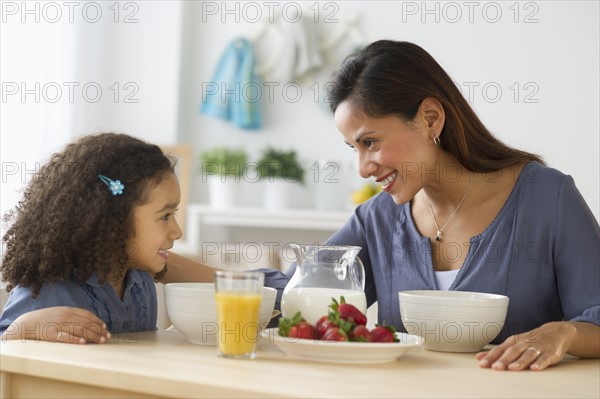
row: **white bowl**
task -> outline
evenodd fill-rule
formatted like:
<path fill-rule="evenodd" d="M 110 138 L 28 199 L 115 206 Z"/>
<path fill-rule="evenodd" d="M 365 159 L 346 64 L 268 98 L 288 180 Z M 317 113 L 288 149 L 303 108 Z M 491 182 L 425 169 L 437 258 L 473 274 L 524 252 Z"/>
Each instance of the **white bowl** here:
<path fill-rule="evenodd" d="M 476 292 L 454 291 L 419 290 L 399 292 L 400 312 L 403 323 L 408 333 L 420 336 L 424 339 L 423 345 L 425 349 L 448 352 L 476 352 L 480 350 L 497 336 L 504 325 L 509 301 L 508 296 Z"/>
<path fill-rule="evenodd" d="M 184 335 L 188 342 L 203 345 L 216 346 L 218 335 L 217 312 L 215 300 L 214 283 L 170 283 L 165 285 L 165 299 L 167 314 L 176 329 Z M 260 328 L 265 329 L 272 318 L 277 292 L 274 288 L 264 287 L 260 311 Z"/>

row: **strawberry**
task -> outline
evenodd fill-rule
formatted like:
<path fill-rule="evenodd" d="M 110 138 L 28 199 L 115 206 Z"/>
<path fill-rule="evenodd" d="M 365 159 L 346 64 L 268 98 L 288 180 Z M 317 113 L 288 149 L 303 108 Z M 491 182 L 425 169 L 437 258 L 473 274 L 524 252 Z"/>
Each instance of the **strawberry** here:
<path fill-rule="evenodd" d="M 398 342 L 398 340 L 395 336 L 396 329 L 392 326 L 382 325 L 378 325 L 370 331 L 371 338 L 369 342 Z"/>
<path fill-rule="evenodd" d="M 336 326 L 330 326 L 324 333 L 321 337 L 322 340 L 327 341 L 348 341 L 348 339 L 347 335 L 344 330 L 343 330 Z"/>
<path fill-rule="evenodd" d="M 309 323 L 302 317 L 300 312 L 298 312 L 291 318 L 281 318 L 279 322 L 279 335 L 285 337 L 305 339 L 317 339 L 317 333 L 316 329 L 313 325 Z"/>
<path fill-rule="evenodd" d="M 315 327 L 319 338 L 323 335 L 328 328 L 336 325 L 330 319 L 328 315 L 324 315 L 315 323 Z"/>
<path fill-rule="evenodd" d="M 345 298 L 342 296 L 339 303 L 332 297 L 333 304 L 329 306 L 334 312 L 338 312 L 341 319 L 355 323 L 357 325 L 366 325 L 367 319 L 365 315 L 353 305 L 345 302 Z"/>
<path fill-rule="evenodd" d="M 366 325 L 367 319 L 365 315 L 359 310 L 351 304 L 345 303 L 341 303 L 338 309 L 340 313 L 340 318 L 344 319 L 348 321 L 353 321 L 357 325 Z"/>
<path fill-rule="evenodd" d="M 317 339 L 317 332 L 314 326 L 306 321 L 300 321 L 299 323 L 289 328 L 288 335 L 286 335 L 290 338 L 309 339 Z"/>
<path fill-rule="evenodd" d="M 363 325 L 357 325 L 348 335 L 350 341 L 361 342 L 369 342 L 371 338 L 371 334 L 367 327 Z"/>

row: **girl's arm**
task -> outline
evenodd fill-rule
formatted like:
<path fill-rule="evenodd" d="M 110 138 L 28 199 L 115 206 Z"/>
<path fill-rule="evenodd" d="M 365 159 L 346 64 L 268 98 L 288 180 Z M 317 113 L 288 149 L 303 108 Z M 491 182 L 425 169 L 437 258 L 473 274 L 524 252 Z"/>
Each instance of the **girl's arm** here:
<path fill-rule="evenodd" d="M 170 252 L 167 264 L 167 271 L 160 280 L 161 283 L 186 282 L 214 282 L 214 273 L 218 269 L 185 257 L 172 252 Z"/>
<path fill-rule="evenodd" d="M 106 324 L 93 313 L 85 309 L 66 306 L 58 306 L 39 309 L 22 314 L 9 324 L 1 336 L 1 340 L 23 340 L 50 341 L 79 344 L 92 343 L 106 343 L 110 338 L 110 332 L 106 329 Z"/>

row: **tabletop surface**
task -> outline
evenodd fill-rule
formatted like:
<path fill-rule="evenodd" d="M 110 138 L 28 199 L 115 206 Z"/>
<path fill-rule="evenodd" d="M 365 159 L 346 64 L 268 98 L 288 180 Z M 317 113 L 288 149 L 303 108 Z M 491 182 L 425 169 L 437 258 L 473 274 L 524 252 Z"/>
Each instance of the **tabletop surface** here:
<path fill-rule="evenodd" d="M 478 367 L 473 354 L 444 353 L 428 351 L 420 347 L 414 348 L 396 361 L 369 365 L 323 363 L 291 359 L 266 339 L 259 343 L 258 357 L 253 360 L 233 360 L 216 357 L 216 347 L 189 344 L 177 330 L 162 331 L 116 335 L 105 345 L 76 345 L 29 341 L 8 341 L 0 343 L 0 370 L 5 373 L 18 373 L 59 380 L 172 397 L 346 397 L 496 397 L 569 397 L 600 397 L 600 360 L 565 359 L 559 364 L 544 371 L 500 372 Z"/>

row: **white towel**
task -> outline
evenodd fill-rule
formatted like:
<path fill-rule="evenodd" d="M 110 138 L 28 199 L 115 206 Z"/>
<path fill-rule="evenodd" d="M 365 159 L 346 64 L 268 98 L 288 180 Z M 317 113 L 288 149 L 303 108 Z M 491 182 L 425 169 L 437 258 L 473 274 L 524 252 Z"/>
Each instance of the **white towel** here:
<path fill-rule="evenodd" d="M 268 32 L 262 32 L 253 43 L 256 51 L 258 60 L 257 73 L 261 75 L 265 81 L 287 83 L 302 79 L 310 72 L 322 67 L 323 61 L 318 42 L 317 25 L 309 19 L 302 17 L 297 22 L 287 21 L 281 19 L 271 22 L 267 28 Z"/>
<path fill-rule="evenodd" d="M 317 70 L 322 67 L 323 63 L 319 48 L 317 36 L 317 25 L 310 19 L 303 17 L 300 21 L 294 24 L 289 24 L 294 26 L 291 32 L 295 42 L 295 59 L 294 78 L 300 79 L 313 70 Z"/>

